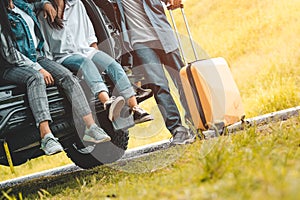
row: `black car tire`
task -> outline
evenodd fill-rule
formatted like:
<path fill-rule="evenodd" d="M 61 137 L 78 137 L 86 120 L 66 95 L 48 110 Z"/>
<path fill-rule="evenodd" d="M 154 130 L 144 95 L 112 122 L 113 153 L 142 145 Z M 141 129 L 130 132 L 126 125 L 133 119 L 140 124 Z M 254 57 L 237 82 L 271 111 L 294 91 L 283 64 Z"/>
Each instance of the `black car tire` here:
<path fill-rule="evenodd" d="M 107 117 L 107 112 L 103 111 L 104 112 L 97 113 L 97 118 L 101 123 L 101 127 L 109 134 L 111 138 L 110 142 L 101 143 L 99 144 L 85 143 L 81 141 L 80 137 L 76 134 L 66 143 L 66 147 L 65 151 L 66 151 L 68 157 L 78 166 L 82 168 L 87 169 L 95 167 L 100 165 L 114 162 L 118 160 L 123 156 L 128 145 L 129 135 L 128 129 L 127 131 L 122 130 L 114 131 L 112 124 Z"/>

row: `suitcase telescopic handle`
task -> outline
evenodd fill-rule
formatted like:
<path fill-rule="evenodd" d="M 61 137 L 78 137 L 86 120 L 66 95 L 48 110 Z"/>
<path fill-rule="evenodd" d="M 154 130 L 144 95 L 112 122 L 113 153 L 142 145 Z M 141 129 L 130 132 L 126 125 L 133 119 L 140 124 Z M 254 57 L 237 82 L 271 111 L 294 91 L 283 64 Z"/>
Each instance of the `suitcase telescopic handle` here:
<path fill-rule="evenodd" d="M 180 51 L 184 62 L 187 63 L 185 59 L 185 56 L 182 44 L 180 39 L 178 30 L 174 19 L 173 14 L 174 7 L 170 5 L 167 8 L 169 11 L 170 16 L 175 33 L 179 46 Z M 181 11 L 184 21 L 189 38 L 192 49 L 196 60 L 198 60 L 198 56 L 192 36 L 189 26 L 184 10 L 184 6 L 182 3 L 180 6 Z"/>

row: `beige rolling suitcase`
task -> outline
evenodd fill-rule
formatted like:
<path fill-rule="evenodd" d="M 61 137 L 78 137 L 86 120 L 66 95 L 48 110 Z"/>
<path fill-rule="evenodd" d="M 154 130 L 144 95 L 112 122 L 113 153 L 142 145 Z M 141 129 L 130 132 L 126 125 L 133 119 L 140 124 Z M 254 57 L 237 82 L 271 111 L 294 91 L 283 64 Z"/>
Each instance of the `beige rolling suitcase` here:
<path fill-rule="evenodd" d="M 180 74 L 183 86 L 185 96 L 186 96 L 188 106 L 195 128 L 202 130 L 212 129 L 216 127 L 225 127 L 241 120 L 244 118 L 244 111 L 241 97 L 237 86 L 234 80 L 227 62 L 223 57 L 199 60 L 197 55 L 182 5 L 181 10 L 195 55 L 196 60 L 181 69 Z M 170 8 L 170 14 L 176 34 L 178 33 Z M 181 43 L 178 35 L 177 36 L 183 58 L 184 55 Z"/>

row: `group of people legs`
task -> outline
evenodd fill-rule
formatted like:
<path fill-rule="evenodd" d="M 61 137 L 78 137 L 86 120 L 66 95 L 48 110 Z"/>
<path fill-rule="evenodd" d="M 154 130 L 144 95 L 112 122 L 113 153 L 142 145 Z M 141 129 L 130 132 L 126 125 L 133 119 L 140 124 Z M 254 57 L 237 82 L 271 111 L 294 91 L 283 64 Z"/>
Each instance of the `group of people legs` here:
<path fill-rule="evenodd" d="M 112 122 L 118 118 L 124 105 L 129 106 L 136 124 L 152 120 L 152 116 L 139 106 L 136 99 L 135 91 L 121 65 L 113 58 L 98 49 L 96 36 L 91 22 L 81 1 L 77 0 L 64 0 L 36 1 L 29 3 L 25 0 L 2 0 L 1 5 L 0 15 L 1 46 L 0 50 L 1 56 L 1 78 L 14 83 L 26 85 L 30 107 L 41 135 L 41 148 L 48 156 L 63 150 L 63 148 L 51 132 L 49 124 L 52 120 L 50 114 L 46 90 L 47 86 L 55 84 L 62 88 L 71 102 L 77 116 L 81 117 L 86 127 L 82 140 L 97 143 L 110 141 L 110 136 L 100 127 L 96 124 L 84 93 L 78 81 L 74 76 L 73 72 L 80 72 L 93 94 L 103 105 L 104 109 L 108 110 L 108 117 Z M 146 79 L 146 87 L 152 90 L 156 101 L 164 118 L 166 126 L 172 135 L 172 144 L 181 144 L 192 143 L 195 139 L 195 135 L 182 125 L 180 115 L 174 100 L 171 95 L 167 80 L 164 73 L 162 63 L 168 69 L 180 93 L 182 91 L 178 72 L 183 65 L 176 43 L 172 44 L 171 32 L 164 36 L 165 32 L 169 32 L 171 27 L 166 20 L 161 2 L 157 0 L 157 5 L 149 5 L 147 1 L 124 0 L 116 0 L 121 16 L 121 24 L 124 42 L 124 48 L 131 52 L 133 59 L 133 65 L 140 66 Z M 110 98 L 108 89 L 101 75 L 102 71 L 106 73 L 113 82 L 119 96 Z M 164 16 L 159 22 L 162 27 L 154 27 L 156 17 L 148 15 L 160 15 Z M 171 5 L 180 5 L 181 0 L 170 0 Z M 186 108 L 184 99 L 181 99 L 182 104 Z M 138 19 L 142 21 L 142 28 L 140 23 L 136 23 Z M 151 9 L 158 9 L 160 12 L 155 12 Z M 136 12 L 141 18 L 136 18 Z M 162 35 L 167 38 L 164 42 Z"/>

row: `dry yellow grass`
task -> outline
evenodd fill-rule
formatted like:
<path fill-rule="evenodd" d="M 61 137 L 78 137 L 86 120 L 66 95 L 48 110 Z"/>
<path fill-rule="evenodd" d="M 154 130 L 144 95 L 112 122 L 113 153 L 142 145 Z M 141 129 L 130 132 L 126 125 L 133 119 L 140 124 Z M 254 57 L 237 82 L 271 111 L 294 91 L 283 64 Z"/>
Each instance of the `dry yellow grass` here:
<path fill-rule="evenodd" d="M 300 93 L 299 87 L 300 81 L 300 50 L 299 52 L 300 40 L 299 36 L 300 30 L 299 21 L 300 5 L 300 1 L 295 0 L 285 1 L 269 0 L 263 1 L 246 1 L 238 0 L 230 1 L 188 0 L 186 4 L 186 11 L 195 40 L 211 57 L 216 57 L 221 56 L 227 59 L 231 67 L 232 72 L 239 87 L 243 98 L 247 116 L 249 117 L 294 106 L 299 105 Z M 181 20 L 180 29 L 184 30 L 183 25 Z"/>
<path fill-rule="evenodd" d="M 299 105 L 300 95 L 300 54 L 299 48 L 300 46 L 300 28 L 299 23 L 300 1 L 296 0 L 292 0 L 287 2 L 274 0 L 258 1 L 249 1 L 235 0 L 225 2 L 217 0 L 203 0 L 199 1 L 193 0 L 187 0 L 185 6 L 185 12 L 189 22 L 194 41 L 197 45 L 200 58 L 211 57 L 223 57 L 228 61 L 235 79 L 238 85 L 242 96 L 247 117 L 250 117 Z M 170 137 L 168 131 L 163 128 L 162 119 L 158 111 L 155 106 L 147 103 L 146 108 L 154 114 L 155 118 L 155 122 L 147 125 L 140 125 L 131 130 L 132 136 L 130 143 L 131 147 L 146 143 L 156 141 Z M 194 59 L 180 11 L 176 10 L 174 14 L 188 60 L 191 61 Z M 140 130 L 147 129 L 147 132 Z M 154 133 L 149 136 L 149 132 Z"/>

